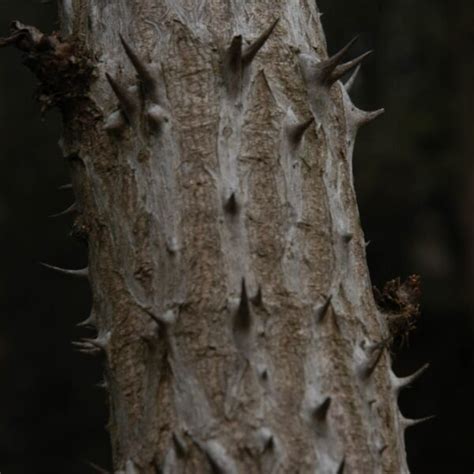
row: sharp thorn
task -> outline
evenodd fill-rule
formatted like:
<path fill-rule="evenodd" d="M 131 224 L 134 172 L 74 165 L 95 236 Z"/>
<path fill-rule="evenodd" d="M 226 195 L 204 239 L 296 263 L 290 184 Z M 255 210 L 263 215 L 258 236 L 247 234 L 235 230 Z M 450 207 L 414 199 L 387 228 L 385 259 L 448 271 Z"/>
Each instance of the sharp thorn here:
<path fill-rule="evenodd" d="M 382 455 L 384 451 L 388 448 L 388 445 L 386 444 L 384 444 L 378 448 L 378 454 L 381 455 Z"/>
<path fill-rule="evenodd" d="M 313 419 L 318 422 L 323 422 L 326 420 L 328 412 L 330 407 L 331 401 L 331 397 L 326 397 L 323 402 L 320 403 L 313 411 Z"/>
<path fill-rule="evenodd" d="M 242 278 L 241 285 L 241 291 L 240 300 L 236 315 L 234 321 L 234 331 L 245 332 L 249 332 L 251 325 L 251 317 L 249 301 L 246 286 L 245 278 Z"/>
<path fill-rule="evenodd" d="M 51 265 L 47 264 L 43 262 L 38 262 L 44 267 L 62 274 L 75 277 L 82 278 L 88 278 L 89 274 L 89 270 L 88 267 L 81 269 L 66 269 Z"/>
<path fill-rule="evenodd" d="M 106 77 L 114 93 L 119 101 L 121 109 L 128 121 L 130 122 L 136 110 L 136 105 L 134 100 L 129 94 L 127 90 L 120 85 L 106 72 Z"/>
<path fill-rule="evenodd" d="M 101 467 L 94 463 L 89 461 L 85 463 L 88 465 L 98 473 L 103 474 L 111 474 L 107 470 Z"/>
<path fill-rule="evenodd" d="M 349 232 L 345 233 L 342 236 L 343 241 L 347 244 L 351 242 L 353 238 L 353 234 Z"/>
<path fill-rule="evenodd" d="M 270 429 L 264 427 L 258 430 L 258 437 L 260 442 L 261 448 L 260 447 L 261 453 L 262 453 L 273 448 L 275 444 L 275 441 L 274 436 Z"/>
<path fill-rule="evenodd" d="M 401 423 L 404 429 L 414 426 L 433 419 L 435 418 L 435 414 L 431 416 L 425 417 L 418 419 L 408 419 L 404 417 L 401 418 Z"/>
<path fill-rule="evenodd" d="M 328 81 L 331 84 L 338 80 L 348 72 L 361 63 L 366 57 L 372 53 L 372 51 L 367 51 L 367 52 L 350 61 L 343 64 L 337 66 L 332 72 Z"/>
<path fill-rule="evenodd" d="M 278 17 L 263 33 L 246 48 L 242 54 L 242 64 L 244 67 L 249 65 L 252 61 L 258 52 L 263 46 L 266 42 L 276 26 L 279 21 Z"/>
<path fill-rule="evenodd" d="M 236 214 L 238 210 L 238 206 L 235 193 L 234 191 L 227 200 L 224 206 L 225 211 L 232 215 Z"/>
<path fill-rule="evenodd" d="M 316 315 L 315 313 L 317 323 L 321 323 L 325 320 L 330 308 L 332 300 L 332 295 L 329 295 L 321 306 L 316 309 Z"/>
<path fill-rule="evenodd" d="M 67 183 L 69 184 L 65 184 L 58 187 L 58 190 L 68 190 L 73 189 L 73 187 L 72 183 Z"/>
<path fill-rule="evenodd" d="M 156 83 L 150 70 L 144 62 L 132 49 L 125 40 L 121 34 L 119 36 L 122 45 L 128 57 L 135 69 L 142 85 L 145 97 L 153 101 L 157 102 L 156 91 Z"/>
<path fill-rule="evenodd" d="M 172 438 L 175 448 L 176 453 L 179 458 L 183 458 L 187 456 L 188 452 L 188 447 L 187 447 L 185 442 L 184 441 L 177 433 L 173 432 L 172 434 Z"/>
<path fill-rule="evenodd" d="M 425 371 L 430 367 L 429 363 L 427 363 L 414 373 L 412 375 L 400 378 L 395 376 L 392 373 L 392 383 L 394 387 L 395 392 L 398 393 L 404 388 L 408 387 L 410 385 L 423 375 Z"/>
<path fill-rule="evenodd" d="M 365 379 L 369 378 L 373 373 L 376 367 L 381 359 L 385 345 L 384 343 L 374 344 L 371 348 L 368 348 L 367 353 L 367 357 L 365 361 L 361 364 L 360 371 L 361 376 Z"/>
<path fill-rule="evenodd" d="M 234 74 L 240 74 L 242 66 L 242 35 L 236 35 L 232 40 L 229 48 L 227 52 L 227 64 L 230 70 Z"/>
<path fill-rule="evenodd" d="M 76 324 L 76 326 L 81 327 L 96 327 L 96 320 L 95 313 L 92 311 L 88 318 L 85 320 Z"/>
<path fill-rule="evenodd" d="M 336 472 L 336 474 L 343 474 L 345 470 L 345 458 L 343 458 L 340 463 Z"/>
<path fill-rule="evenodd" d="M 49 216 L 50 218 L 54 218 L 75 213 L 78 209 L 77 203 L 75 201 L 73 204 L 66 209 L 60 212 Z"/>
<path fill-rule="evenodd" d="M 331 79 L 333 73 L 337 66 L 341 63 L 342 59 L 347 52 L 354 43 L 358 40 L 358 35 L 349 42 L 349 43 L 336 53 L 332 56 L 327 59 L 320 62 L 317 67 L 319 79 L 323 82 L 328 84 L 332 84 Z"/>
<path fill-rule="evenodd" d="M 262 289 L 260 285 L 259 286 L 256 295 L 251 298 L 251 302 L 256 306 L 262 306 L 263 302 L 263 298 Z"/>
<path fill-rule="evenodd" d="M 73 341 L 72 344 L 79 352 L 90 355 L 96 355 L 103 351 L 101 351 L 101 349 L 87 342 L 83 341 Z"/>
<path fill-rule="evenodd" d="M 364 111 L 359 111 L 361 112 L 357 117 L 357 124 L 360 126 L 369 123 L 377 118 L 385 112 L 386 111 L 382 108 L 375 111 L 370 112 Z"/>
<path fill-rule="evenodd" d="M 303 123 L 291 126 L 288 131 L 289 139 L 292 144 L 296 146 L 300 143 L 306 130 L 314 123 L 314 117 L 311 118 L 304 122 Z"/>
<path fill-rule="evenodd" d="M 350 77 L 347 81 L 344 86 L 346 90 L 349 93 L 351 91 L 358 76 L 358 74 L 361 68 L 361 65 L 359 64 L 354 71 Z"/>

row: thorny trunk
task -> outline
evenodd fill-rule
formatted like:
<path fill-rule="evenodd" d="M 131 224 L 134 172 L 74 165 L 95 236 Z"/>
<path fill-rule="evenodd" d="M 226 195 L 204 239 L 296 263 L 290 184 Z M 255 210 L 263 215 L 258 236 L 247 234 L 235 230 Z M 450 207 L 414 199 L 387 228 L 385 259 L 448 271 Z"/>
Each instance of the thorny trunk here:
<path fill-rule="evenodd" d="M 385 317 L 374 305 L 352 179 L 352 153 L 358 128 L 378 115 L 356 109 L 339 79 L 363 59 L 342 63 L 344 50 L 328 59 L 315 0 L 251 0 L 244 2 L 225 0 L 95 1 L 63 0 L 61 7 L 63 36 L 91 59 L 96 71 L 88 95 L 65 92 L 63 149 L 71 164 L 73 188 L 77 198 L 75 232 L 88 240 L 89 256 L 89 275 L 94 301 L 89 324 L 96 327 L 98 336 L 77 343 L 82 351 L 102 353 L 110 404 L 110 428 L 115 471 L 131 473 L 258 473 L 383 473 L 406 473 L 404 429 L 416 421 L 404 419 L 397 409 L 397 392 L 417 376 L 399 379 L 392 374 L 386 342 L 390 337 Z M 44 48 L 54 48 L 58 56 L 72 53 L 53 42 L 37 42 Z"/>

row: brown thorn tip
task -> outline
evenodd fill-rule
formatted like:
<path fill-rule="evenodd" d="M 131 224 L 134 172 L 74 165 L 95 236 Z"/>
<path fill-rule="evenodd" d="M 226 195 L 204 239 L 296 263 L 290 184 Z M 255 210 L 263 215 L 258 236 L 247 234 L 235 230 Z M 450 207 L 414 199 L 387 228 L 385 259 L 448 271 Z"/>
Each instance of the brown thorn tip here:
<path fill-rule="evenodd" d="M 260 285 L 259 286 L 256 295 L 251 298 L 252 303 L 256 306 L 261 306 L 263 303 L 263 298 L 262 289 Z"/>
<path fill-rule="evenodd" d="M 235 192 L 232 192 L 232 193 L 225 203 L 224 208 L 229 214 L 234 215 L 237 213 L 238 207 Z"/>
<path fill-rule="evenodd" d="M 331 84 L 338 80 L 348 72 L 354 68 L 360 65 L 361 62 L 369 55 L 374 51 L 367 51 L 367 52 L 350 61 L 340 65 L 336 66 L 327 81 Z"/>
<path fill-rule="evenodd" d="M 331 85 L 334 81 L 332 81 L 332 75 L 337 66 L 341 63 L 342 59 L 347 52 L 350 48 L 357 40 L 359 36 L 356 36 L 347 44 L 340 50 L 332 56 L 327 59 L 321 61 L 317 66 L 318 73 L 317 75 L 320 82 Z"/>
<path fill-rule="evenodd" d="M 232 40 L 227 53 L 228 63 L 230 70 L 235 73 L 241 71 L 242 59 L 242 35 L 236 35 Z"/>
<path fill-rule="evenodd" d="M 188 449 L 184 441 L 177 433 L 173 432 L 172 434 L 172 438 L 175 448 L 176 453 L 179 458 L 185 458 L 188 452 Z"/>
<path fill-rule="evenodd" d="M 332 295 L 329 295 L 326 299 L 323 305 L 319 307 L 316 311 L 316 320 L 318 323 L 322 323 L 325 319 L 330 307 L 332 300 Z"/>
<path fill-rule="evenodd" d="M 319 422 L 322 422 L 326 420 L 328 412 L 330 407 L 331 401 L 331 397 L 326 397 L 322 403 L 321 403 L 314 409 L 313 414 L 313 418 Z"/>
<path fill-rule="evenodd" d="M 155 81 L 149 69 L 143 61 L 132 49 L 126 41 L 121 34 L 119 34 L 120 40 L 123 47 L 128 57 L 135 69 L 144 88 L 144 93 L 152 99 L 156 99 L 155 94 Z"/>
<path fill-rule="evenodd" d="M 133 99 L 129 96 L 128 92 L 113 79 L 112 76 L 106 73 L 106 77 L 114 93 L 119 101 L 121 109 L 129 121 L 134 113 L 136 108 Z"/>
<path fill-rule="evenodd" d="M 303 123 L 291 126 L 289 130 L 289 137 L 291 142 L 295 145 L 299 144 L 301 141 L 305 132 L 314 122 L 314 117 L 311 117 L 311 118 L 304 122 Z"/>
<path fill-rule="evenodd" d="M 383 353 L 384 346 L 382 344 L 378 344 L 377 346 L 373 348 L 367 356 L 366 361 L 362 364 L 361 369 L 361 374 L 363 378 L 369 378 L 373 373 L 380 360 Z"/>
<path fill-rule="evenodd" d="M 263 46 L 266 42 L 278 23 L 280 18 L 277 18 L 257 39 L 246 48 L 242 55 L 242 63 L 244 67 L 250 64 L 258 52 Z"/>
<path fill-rule="evenodd" d="M 241 285 L 241 290 L 240 301 L 235 320 L 234 326 L 234 330 L 238 330 L 243 332 L 247 332 L 250 328 L 251 324 L 251 319 L 249 301 L 246 286 L 245 278 L 242 278 Z"/>
<path fill-rule="evenodd" d="M 324 60 L 325 65 L 329 68 L 330 68 L 330 72 L 332 72 L 336 66 L 340 63 L 343 57 L 353 45 L 359 39 L 359 35 L 356 35 L 355 37 L 350 40 L 347 44 L 336 53 L 328 58 L 325 62 Z"/>
<path fill-rule="evenodd" d="M 341 461 L 337 470 L 337 474 L 343 474 L 345 469 L 345 459 L 344 457 Z"/>

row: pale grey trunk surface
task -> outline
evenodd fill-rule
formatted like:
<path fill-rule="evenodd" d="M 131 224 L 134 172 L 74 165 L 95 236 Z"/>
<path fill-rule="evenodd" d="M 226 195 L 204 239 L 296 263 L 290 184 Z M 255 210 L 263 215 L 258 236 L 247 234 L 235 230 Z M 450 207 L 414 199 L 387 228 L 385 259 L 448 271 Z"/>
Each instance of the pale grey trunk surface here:
<path fill-rule="evenodd" d="M 409 423 L 397 409 L 397 390 L 410 380 L 398 380 L 390 371 L 390 358 L 383 342 L 389 337 L 386 323 L 374 304 L 352 178 L 352 154 L 357 128 L 377 115 L 363 112 L 353 106 L 342 83 L 337 80 L 347 68 L 321 61 L 328 57 L 315 0 L 265 1 L 134 0 L 62 1 L 62 21 L 64 33 L 83 43 L 95 60 L 96 72 L 88 103 L 66 113 L 63 150 L 69 156 L 79 213 L 74 227 L 89 239 L 89 270 L 94 302 L 91 322 L 97 326 L 98 339 L 81 341 L 82 351 L 102 351 L 110 403 L 110 427 L 115 471 L 130 473 L 407 473 L 403 433 Z M 266 44 L 251 43 L 266 31 Z"/>

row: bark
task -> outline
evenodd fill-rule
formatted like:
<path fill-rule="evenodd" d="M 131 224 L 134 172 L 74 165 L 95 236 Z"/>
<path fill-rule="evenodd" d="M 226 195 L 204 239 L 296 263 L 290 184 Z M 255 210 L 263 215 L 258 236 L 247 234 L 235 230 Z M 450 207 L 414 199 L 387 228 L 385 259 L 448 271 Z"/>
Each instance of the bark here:
<path fill-rule="evenodd" d="M 96 327 L 97 337 L 78 342 L 79 350 L 102 355 L 110 405 L 110 428 L 115 472 L 132 473 L 277 473 L 406 472 L 404 429 L 415 422 L 404 418 L 397 409 L 397 392 L 417 376 L 399 380 L 390 370 L 387 321 L 374 304 L 352 178 L 352 153 L 358 128 L 379 115 L 356 109 L 339 79 L 364 59 L 342 62 L 348 47 L 328 58 L 317 7 L 313 0 L 269 1 L 178 0 L 94 1 L 65 0 L 61 2 L 62 33 L 73 50 L 53 44 L 54 68 L 77 75 L 55 101 L 63 110 L 64 132 L 61 144 L 71 166 L 72 184 L 77 199 L 74 232 L 89 243 L 89 268 L 71 274 L 90 279 L 94 304 L 87 324 Z M 24 37 L 11 39 L 26 48 Z M 87 77 L 91 90 L 82 90 Z"/>

